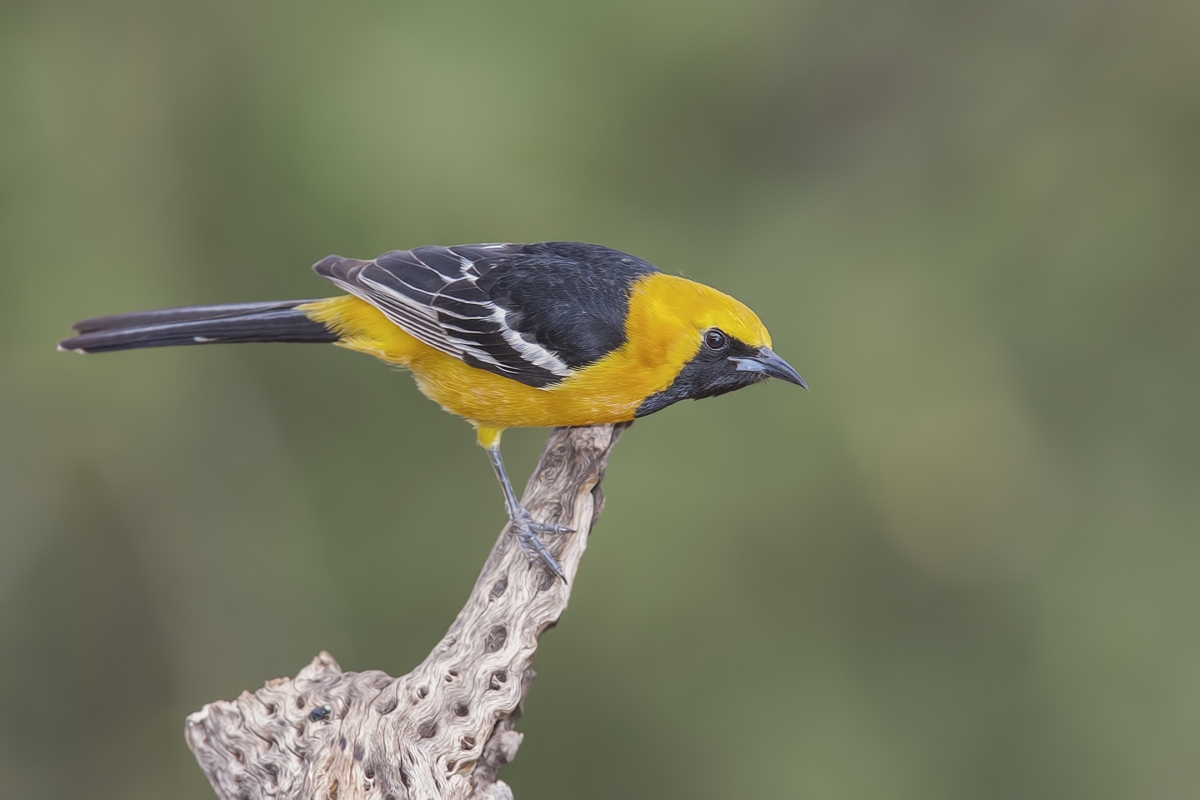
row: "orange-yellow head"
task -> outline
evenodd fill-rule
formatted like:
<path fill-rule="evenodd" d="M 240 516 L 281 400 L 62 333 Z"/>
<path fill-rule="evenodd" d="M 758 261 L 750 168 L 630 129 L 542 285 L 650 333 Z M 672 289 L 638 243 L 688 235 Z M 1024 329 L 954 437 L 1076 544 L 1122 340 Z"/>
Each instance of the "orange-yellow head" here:
<path fill-rule="evenodd" d="M 632 287 L 626 337 L 635 349 L 633 356 L 643 364 L 667 377 L 665 385 L 642 402 L 637 411 L 638 418 L 652 413 L 680 400 L 705 398 L 719 395 L 775 377 L 808 388 L 799 374 L 770 348 L 770 334 L 754 312 L 737 300 L 710 287 L 683 278 L 655 272 L 640 278 Z"/>

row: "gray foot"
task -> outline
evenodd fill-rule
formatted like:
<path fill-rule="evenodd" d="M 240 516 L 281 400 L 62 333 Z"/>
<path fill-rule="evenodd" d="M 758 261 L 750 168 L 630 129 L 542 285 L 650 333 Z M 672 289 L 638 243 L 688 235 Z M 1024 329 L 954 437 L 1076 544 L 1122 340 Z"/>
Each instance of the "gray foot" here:
<path fill-rule="evenodd" d="M 512 520 L 515 538 L 530 563 L 540 560 L 559 578 L 566 584 L 567 580 L 561 567 L 537 534 L 542 533 L 553 533 L 560 534 L 573 533 L 573 529 L 562 526 L 535 522 L 524 508 L 519 508 Z"/>

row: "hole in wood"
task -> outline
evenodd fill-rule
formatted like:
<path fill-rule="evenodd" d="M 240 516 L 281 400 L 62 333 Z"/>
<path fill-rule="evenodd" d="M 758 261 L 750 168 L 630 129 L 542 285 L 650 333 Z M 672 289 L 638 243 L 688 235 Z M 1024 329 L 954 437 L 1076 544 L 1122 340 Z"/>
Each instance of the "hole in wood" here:
<path fill-rule="evenodd" d="M 507 628 L 503 625 L 496 625 L 487 634 L 484 641 L 484 648 L 486 653 L 494 653 L 502 649 L 507 639 Z"/>

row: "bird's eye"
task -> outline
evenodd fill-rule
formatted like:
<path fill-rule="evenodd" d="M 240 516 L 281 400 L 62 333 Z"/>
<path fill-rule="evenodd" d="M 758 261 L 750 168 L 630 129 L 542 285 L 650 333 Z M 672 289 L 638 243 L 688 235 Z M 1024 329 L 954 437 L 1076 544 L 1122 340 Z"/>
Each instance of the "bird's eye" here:
<path fill-rule="evenodd" d="M 719 329 L 713 328 L 706 332 L 704 338 L 704 343 L 709 349 L 718 351 L 724 349 L 728 346 L 729 342 L 728 336 Z"/>

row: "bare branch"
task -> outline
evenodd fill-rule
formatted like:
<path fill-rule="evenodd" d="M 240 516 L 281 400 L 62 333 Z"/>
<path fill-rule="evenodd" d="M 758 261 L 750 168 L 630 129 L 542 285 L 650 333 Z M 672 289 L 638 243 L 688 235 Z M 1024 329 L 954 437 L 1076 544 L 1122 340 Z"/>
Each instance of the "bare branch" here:
<path fill-rule="evenodd" d="M 505 528 L 490 554 L 468 600 L 448 632 L 421 665 L 403 677 L 393 678 L 380 671 L 344 672 L 328 653 L 321 653 L 295 677 L 272 680 L 255 693 L 244 692 L 237 700 L 212 702 L 186 720 L 186 739 L 221 800 L 300 798 L 322 800 L 441 800 L 500 800 L 513 797 L 509 787 L 495 777 L 499 768 L 513 760 L 523 736 L 512 729 L 534 674 L 530 666 L 541 634 L 556 623 L 566 606 L 570 589 L 538 563 L 529 564 Z M 578 533 L 547 537 L 547 544 L 572 581 L 603 503 L 600 484 L 610 453 L 624 425 L 554 430 L 522 499 L 536 520 L 570 526 Z"/>

